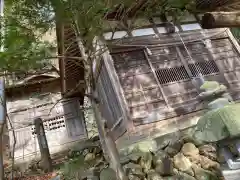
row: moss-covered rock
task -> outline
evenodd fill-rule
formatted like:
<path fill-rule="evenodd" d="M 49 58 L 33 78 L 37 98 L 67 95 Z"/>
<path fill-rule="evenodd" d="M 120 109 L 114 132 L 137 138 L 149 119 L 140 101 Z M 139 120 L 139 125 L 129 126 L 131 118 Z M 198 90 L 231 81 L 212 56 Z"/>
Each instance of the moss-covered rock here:
<path fill-rule="evenodd" d="M 224 139 L 228 137 L 232 137 L 239 136 L 240 134 L 240 104 L 230 104 L 220 108 L 207 112 L 204 116 L 199 119 L 196 130 L 195 135 L 196 136 L 201 139 L 207 142 L 216 142 Z"/>
<path fill-rule="evenodd" d="M 100 180 L 117 180 L 116 172 L 112 169 L 110 168 L 105 168 L 107 169 L 103 169 L 100 174 Z"/>
<path fill-rule="evenodd" d="M 227 98 L 218 98 L 212 101 L 208 104 L 208 109 L 213 110 L 211 109 L 216 109 L 221 108 L 231 103 L 229 101 Z"/>
<path fill-rule="evenodd" d="M 214 81 L 205 81 L 204 83 L 200 88 L 201 90 L 208 91 L 212 91 L 218 89 L 216 88 L 220 88 L 220 84 L 218 82 Z"/>

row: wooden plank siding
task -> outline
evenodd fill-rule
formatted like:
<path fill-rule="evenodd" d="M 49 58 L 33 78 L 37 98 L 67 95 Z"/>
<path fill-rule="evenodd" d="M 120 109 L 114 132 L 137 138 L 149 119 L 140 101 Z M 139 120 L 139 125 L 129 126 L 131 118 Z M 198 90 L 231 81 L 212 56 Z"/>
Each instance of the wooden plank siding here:
<path fill-rule="evenodd" d="M 103 119 L 106 120 L 107 125 L 109 129 L 113 132 L 113 139 L 115 140 L 125 133 L 127 125 L 126 120 L 127 120 L 126 113 L 126 107 L 123 107 L 123 103 L 122 101 L 118 90 L 116 90 L 116 82 L 114 82 L 114 78 L 112 72 L 108 69 L 110 68 L 108 62 L 106 60 L 102 60 L 101 66 L 101 70 L 98 76 L 97 83 L 96 85 L 97 89 L 98 98 L 100 102 L 100 106 L 99 106 Z M 104 136 L 103 135 L 102 136 L 100 132 L 100 137 Z M 119 83 L 118 88 L 120 85 Z"/>
<path fill-rule="evenodd" d="M 240 57 L 234 46 L 228 36 L 225 29 L 215 29 L 213 30 L 201 30 L 181 32 L 181 36 L 192 58 L 190 58 L 177 34 L 167 35 L 163 34 L 158 36 L 154 35 L 149 36 L 131 37 L 110 41 L 110 43 L 116 45 L 110 49 L 116 71 L 126 99 L 129 110 L 129 114 L 135 125 L 139 125 L 153 122 L 182 115 L 203 109 L 204 107 L 197 98 L 198 92 L 198 84 L 195 82 L 201 72 L 205 80 L 216 80 L 228 87 L 235 101 L 240 98 L 239 90 L 240 86 L 239 75 Z M 152 72 L 151 65 L 154 69 Z"/>
<path fill-rule="evenodd" d="M 85 69 L 84 64 L 81 58 L 82 57 L 80 48 L 77 40 L 77 36 L 71 24 L 72 23 L 67 23 L 57 22 L 56 25 L 57 29 L 56 30 L 58 45 L 59 64 L 59 68 L 61 80 L 61 90 L 62 94 L 68 97 L 77 97 L 81 99 L 81 104 L 83 104 L 83 96 L 86 88 L 84 80 L 84 71 L 85 73 L 84 67 Z"/>

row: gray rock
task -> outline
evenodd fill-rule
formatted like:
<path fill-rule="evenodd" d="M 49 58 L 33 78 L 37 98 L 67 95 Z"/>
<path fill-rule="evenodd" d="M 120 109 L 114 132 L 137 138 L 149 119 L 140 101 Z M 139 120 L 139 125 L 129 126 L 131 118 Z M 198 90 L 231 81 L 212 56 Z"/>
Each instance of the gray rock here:
<path fill-rule="evenodd" d="M 149 153 L 144 153 L 139 162 L 139 163 L 143 169 L 143 170 L 145 173 L 149 171 L 152 167 L 152 163 L 153 157 L 152 153 L 148 152 Z"/>
<path fill-rule="evenodd" d="M 177 153 L 179 154 L 175 155 L 173 159 L 175 168 L 176 168 L 181 171 L 186 173 L 192 176 L 194 175 L 192 168 L 191 169 L 192 164 L 190 160 L 181 153 Z"/>
<path fill-rule="evenodd" d="M 173 138 L 170 142 L 168 146 L 165 150 L 171 157 L 175 156 L 181 149 L 183 144 L 183 140 L 181 138 L 180 140 L 178 136 L 175 137 L 173 137 Z"/>
<path fill-rule="evenodd" d="M 172 160 L 168 157 L 164 156 L 166 157 L 162 156 L 163 157 L 159 156 L 155 156 L 153 160 L 153 164 L 155 168 L 155 170 L 156 172 L 163 176 L 168 176 L 173 174 L 173 164 Z"/>
<path fill-rule="evenodd" d="M 145 152 L 153 152 L 157 151 L 157 144 L 155 140 L 144 140 L 146 141 L 142 141 L 134 144 L 128 147 L 125 151 L 127 151 L 127 154 L 142 152 L 144 153 Z"/>
<path fill-rule="evenodd" d="M 201 162 L 200 164 L 201 159 L 201 155 L 198 154 L 198 155 L 188 157 L 188 158 L 192 163 L 197 165 L 200 166 L 201 166 Z"/>
<path fill-rule="evenodd" d="M 128 176 L 129 180 L 141 180 L 143 179 L 139 177 L 131 174 Z"/>
<path fill-rule="evenodd" d="M 219 169 L 220 168 L 220 164 L 217 162 L 213 161 L 208 158 L 204 156 L 200 156 L 200 163 L 203 169 L 209 170 L 212 169 Z"/>
<path fill-rule="evenodd" d="M 98 135 L 95 136 L 90 139 L 93 141 L 93 142 L 101 140 L 100 139 Z"/>
<path fill-rule="evenodd" d="M 158 150 L 155 154 L 156 157 L 163 158 L 169 157 L 169 156 L 165 151 L 160 149 L 161 150 Z"/>
<path fill-rule="evenodd" d="M 84 161 L 90 161 L 94 160 L 96 156 L 95 155 L 94 153 L 88 153 L 87 155 L 86 153 L 86 157 L 85 155 Z"/>
<path fill-rule="evenodd" d="M 87 178 L 87 180 L 99 180 L 99 177 L 97 176 L 92 176 L 94 177 Z"/>
<path fill-rule="evenodd" d="M 87 148 L 82 151 L 82 155 L 85 156 L 89 153 L 90 153 L 89 149 Z"/>
<path fill-rule="evenodd" d="M 132 161 L 128 158 L 130 157 L 127 157 L 123 156 L 125 157 L 120 157 L 120 164 L 123 166 L 131 162 Z"/>
<path fill-rule="evenodd" d="M 99 147 L 94 147 L 93 149 L 93 153 L 98 154 L 102 152 L 102 149 Z"/>
<path fill-rule="evenodd" d="M 112 169 L 110 168 L 105 168 L 107 169 L 103 169 L 100 174 L 100 180 L 117 180 L 116 172 Z"/>
<path fill-rule="evenodd" d="M 186 180 L 181 177 L 182 176 L 175 175 L 173 176 L 171 176 L 163 177 L 163 180 Z"/>
<path fill-rule="evenodd" d="M 228 99 L 226 98 L 219 98 L 215 100 L 210 102 L 208 105 L 208 108 L 211 109 L 215 109 L 223 107 L 226 105 L 228 105 L 230 103 Z"/>
<path fill-rule="evenodd" d="M 100 171 L 105 168 L 108 167 L 109 164 L 107 162 L 103 161 L 99 161 L 99 162 L 95 164 L 94 168 L 101 170 Z"/>
<path fill-rule="evenodd" d="M 195 177 L 197 180 L 219 180 L 219 178 L 215 174 L 211 172 L 198 167 L 199 166 L 194 165 L 192 166 L 194 171 Z"/>
<path fill-rule="evenodd" d="M 199 147 L 199 153 L 204 156 L 205 156 L 210 159 L 214 161 L 218 160 L 217 159 L 217 151 L 215 146 L 208 144 L 210 145 L 203 145 Z"/>
<path fill-rule="evenodd" d="M 127 157 L 132 161 L 130 162 L 139 163 L 140 160 L 143 154 L 144 153 L 132 153 L 127 156 Z"/>
<path fill-rule="evenodd" d="M 197 147 L 202 145 L 206 143 L 200 139 L 196 136 L 195 135 L 194 131 L 195 133 L 194 129 L 193 132 L 190 133 L 183 136 L 182 139 L 184 142 L 185 143 L 192 143 L 196 145 Z"/>
<path fill-rule="evenodd" d="M 185 156 L 195 156 L 199 154 L 199 149 L 192 143 L 185 143 L 182 148 L 181 151 Z"/>
<path fill-rule="evenodd" d="M 158 173 L 153 170 L 152 170 L 148 172 L 147 175 L 147 180 L 163 180 L 163 179 Z"/>
<path fill-rule="evenodd" d="M 142 177 L 144 177 L 143 169 L 140 165 L 132 163 L 129 163 L 125 165 L 124 164 L 123 168 L 128 175 L 131 174 L 135 176 Z"/>
<path fill-rule="evenodd" d="M 93 168 L 90 168 L 86 170 L 83 169 L 82 171 L 78 171 L 77 173 L 78 175 L 76 176 L 81 177 L 80 179 L 95 180 L 99 180 L 99 171 L 96 169 L 92 167 Z"/>
<path fill-rule="evenodd" d="M 189 174 L 181 172 L 182 171 L 177 171 L 176 173 L 177 177 L 181 179 L 182 180 L 196 180 L 194 177 L 189 175 Z"/>

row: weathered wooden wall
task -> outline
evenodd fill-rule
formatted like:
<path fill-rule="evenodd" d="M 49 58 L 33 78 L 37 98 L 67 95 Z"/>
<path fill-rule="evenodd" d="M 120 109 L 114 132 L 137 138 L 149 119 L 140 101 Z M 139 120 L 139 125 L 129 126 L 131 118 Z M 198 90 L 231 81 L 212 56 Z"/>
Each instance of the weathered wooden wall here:
<path fill-rule="evenodd" d="M 239 46 L 231 35 L 229 29 L 215 29 L 213 30 L 200 30 L 180 32 L 182 38 L 185 43 L 187 50 L 185 48 L 177 33 L 170 35 L 165 34 L 123 38 L 111 41 L 115 46 L 110 48 L 111 53 L 116 72 L 118 76 L 117 81 L 121 83 L 120 91 L 124 91 L 124 98 L 127 102 L 128 114 L 131 119 L 125 127 L 131 126 L 133 122 L 133 128 L 140 132 L 145 132 L 149 123 L 154 124 L 161 120 L 182 116 L 204 109 L 204 106 L 197 98 L 201 81 L 199 74 L 200 72 L 205 80 L 215 80 L 227 86 L 230 93 L 235 101 L 240 98 L 239 84 L 240 86 L 240 76 L 239 72 L 240 62 Z"/>
<path fill-rule="evenodd" d="M 62 150 L 70 148 L 71 144 L 75 143 L 87 137 L 84 121 L 83 113 L 80 109 L 80 100 L 76 98 L 74 99 L 65 99 L 58 101 L 62 98 L 60 90 L 59 82 L 58 80 L 45 83 L 35 88 L 30 86 L 28 90 L 23 86 L 11 90 L 12 97 L 8 96 L 7 103 L 8 114 L 13 125 L 17 141 L 15 149 L 15 159 L 19 161 L 27 161 L 39 157 L 39 150 L 38 143 L 35 132 L 35 128 L 33 125 L 33 120 L 37 117 L 41 117 L 44 122 L 44 126 L 49 146 L 50 152 L 52 154 L 62 151 Z M 9 133 L 10 149 L 13 148 L 13 137 L 12 130 L 8 123 Z M 16 92 L 20 92 L 22 88 L 22 94 L 15 94 Z M 32 86 L 36 86 L 36 84 L 32 84 Z"/>

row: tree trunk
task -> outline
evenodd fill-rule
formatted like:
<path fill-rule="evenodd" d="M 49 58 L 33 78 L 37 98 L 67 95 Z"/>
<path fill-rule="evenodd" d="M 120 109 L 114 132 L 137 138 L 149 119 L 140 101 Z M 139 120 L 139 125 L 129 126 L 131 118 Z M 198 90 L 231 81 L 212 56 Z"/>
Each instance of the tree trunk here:
<path fill-rule="evenodd" d="M 229 27 L 240 27 L 240 11 L 236 12 L 213 12 L 205 13 L 203 17 L 202 16 L 202 20 L 201 24 L 204 29 L 220 28 Z"/>

